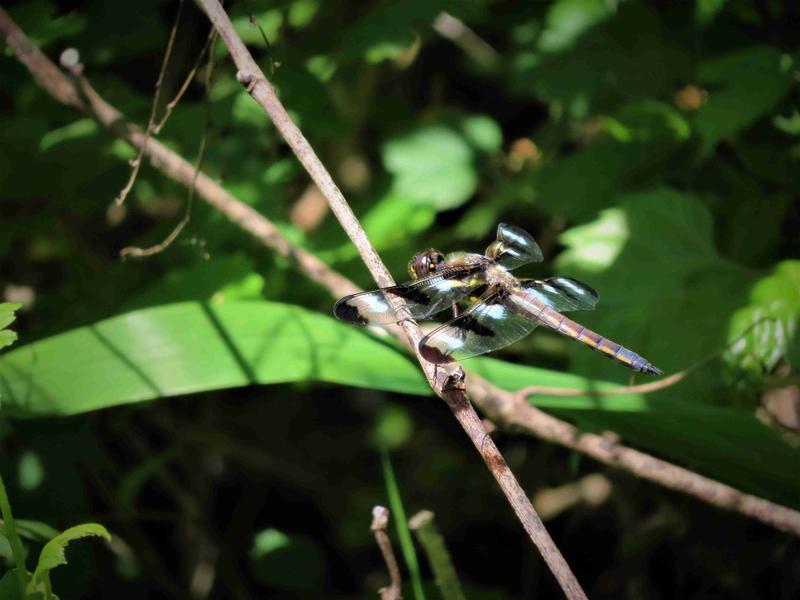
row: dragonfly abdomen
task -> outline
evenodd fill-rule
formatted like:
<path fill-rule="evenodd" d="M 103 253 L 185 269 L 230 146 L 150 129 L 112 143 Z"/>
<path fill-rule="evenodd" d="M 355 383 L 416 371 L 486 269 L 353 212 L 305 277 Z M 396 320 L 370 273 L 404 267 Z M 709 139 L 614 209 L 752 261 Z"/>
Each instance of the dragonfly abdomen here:
<path fill-rule="evenodd" d="M 662 375 L 662 371 L 634 352 L 569 319 L 562 314 L 548 307 L 544 307 L 538 316 L 541 322 L 549 327 L 582 343 L 612 359 L 616 360 L 626 365 L 635 371 L 658 375 Z"/>

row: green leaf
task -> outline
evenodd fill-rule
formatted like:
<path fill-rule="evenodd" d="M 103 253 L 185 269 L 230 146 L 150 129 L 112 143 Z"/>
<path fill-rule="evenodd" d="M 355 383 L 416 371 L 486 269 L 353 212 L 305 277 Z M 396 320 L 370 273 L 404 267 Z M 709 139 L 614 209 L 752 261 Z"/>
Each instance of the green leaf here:
<path fill-rule="evenodd" d="M 702 139 L 703 152 L 708 155 L 719 142 L 728 139 L 770 110 L 787 94 L 793 81 L 793 59 L 769 47 L 757 47 L 738 51 L 722 57 L 706 60 L 699 65 L 698 74 L 699 83 L 708 90 L 708 99 L 694 117 L 695 125 Z"/>
<path fill-rule="evenodd" d="M 4 533 L 7 538 L 16 566 L 14 570 L 15 574 L 15 586 L 20 597 L 24 596 L 28 580 L 28 573 L 25 563 L 25 556 L 16 527 L 16 522 L 14 518 L 5 486 L 2 478 L 0 475 L 0 513 L 2 516 L 4 524 Z"/>
<path fill-rule="evenodd" d="M 28 594 L 38 591 L 50 592 L 49 574 L 51 570 L 61 565 L 67 564 L 65 552 L 66 546 L 72 541 L 87 537 L 94 536 L 105 538 L 108 542 L 112 538 L 104 526 L 94 523 L 85 523 L 70 528 L 61 533 L 47 543 L 43 548 L 40 554 L 38 563 L 26 590 Z"/>
<path fill-rule="evenodd" d="M 499 151 L 502 145 L 503 137 L 501 129 L 495 120 L 485 115 L 471 115 L 461 118 L 460 126 L 467 140 L 478 150 L 488 154 Z"/>
<path fill-rule="evenodd" d="M 745 304 L 747 289 L 756 274 L 723 259 L 715 249 L 711 214 L 697 198 L 668 189 L 655 189 L 619 197 L 618 207 L 603 211 L 595 221 L 566 231 L 559 240 L 568 248 L 557 260 L 558 272 L 583 280 L 599 292 L 600 302 L 596 310 L 580 315 L 580 322 L 640 354 L 667 372 L 681 370 L 715 352 L 721 351 L 727 341 L 728 322 L 735 310 Z M 601 379 L 624 379 L 629 375 L 611 361 L 600 361 L 580 345 L 570 344 L 575 371 Z M 703 386 L 720 385 L 712 370 L 707 369 L 702 377 L 695 377 L 698 395 Z M 669 390 L 668 394 L 680 394 L 680 390 Z"/>
<path fill-rule="evenodd" d="M 395 524 L 403 557 L 411 577 L 412 588 L 416 600 L 424 600 L 425 596 L 422 585 L 419 564 L 409 527 L 399 488 L 391 463 L 389 452 L 385 447 L 380 449 L 382 468 L 392 517 Z"/>
<path fill-rule="evenodd" d="M 43 542 L 48 541 L 58 535 L 59 531 L 47 524 L 39 521 L 23 519 L 15 519 L 17 530 L 20 536 L 34 541 Z M 4 522 L 0 521 L 0 533 L 7 535 Z"/>
<path fill-rule="evenodd" d="M 11 568 L 0 579 L 0 598 L 3 600 L 27 600 L 21 593 L 17 584 L 18 581 L 16 568 Z"/>
<path fill-rule="evenodd" d="M 549 7 L 546 19 L 546 26 L 539 39 L 539 48 L 546 52 L 556 52 L 564 50 L 572 46 L 579 36 L 611 15 L 615 10 L 617 2 L 613 0 L 558 0 Z"/>
<path fill-rule="evenodd" d="M 773 272 L 757 282 L 750 294 L 750 305 L 736 312 L 732 320 L 729 332 L 729 340 L 733 342 L 739 339 L 745 331 L 750 330 L 748 334 L 731 348 L 730 356 L 741 367 L 759 374 L 772 370 L 781 359 L 791 355 L 791 363 L 796 364 L 800 361 L 797 331 L 800 318 L 800 261 L 788 260 L 780 263 Z"/>
<path fill-rule="evenodd" d="M 601 110 L 608 110 L 635 99 L 663 97 L 673 92 L 677 81 L 687 80 L 691 75 L 691 63 L 686 50 L 676 43 L 674 36 L 667 36 L 657 15 L 643 3 L 622 2 L 616 11 L 607 10 L 614 15 L 604 19 L 605 10 L 593 3 L 596 8 L 587 13 L 581 11 L 589 2 L 574 1 L 552 7 L 554 17 L 564 15 L 563 21 L 540 39 L 549 50 L 545 53 L 536 42 L 536 36 L 523 41 L 512 62 L 514 74 L 511 84 L 520 92 L 530 94 L 563 108 L 567 115 L 584 118 Z"/>
<path fill-rule="evenodd" d="M 289 5 L 288 17 L 288 21 L 291 26 L 299 29 L 308 25 L 317 13 L 320 7 L 320 2 L 317 0 L 295 0 Z"/>
<path fill-rule="evenodd" d="M 442 125 L 431 125 L 389 140 L 383 147 L 383 159 L 385 167 L 394 177 L 392 188 L 394 194 L 406 197 L 411 201 L 441 210 L 453 208 L 462 204 L 474 193 L 477 186 L 477 174 L 473 163 L 473 150 L 462 135 Z"/>
<path fill-rule="evenodd" d="M 200 260 L 188 266 L 170 270 L 163 278 L 124 305 L 124 309 L 129 310 L 146 306 L 191 300 L 210 301 L 217 303 L 227 301 L 261 299 L 265 279 L 254 271 L 252 260 L 239 253 L 226 256 L 215 256 L 213 261 Z"/>
<path fill-rule="evenodd" d="M 286 304 L 253 301 L 231 302 L 210 306 L 194 302 L 179 303 L 135 311 L 48 338 L 5 354 L 0 362 L 0 389 L 3 393 L 2 414 L 18 416 L 39 416 L 73 414 L 110 406 L 199 391 L 247 385 L 251 383 L 274 383 L 304 381 L 325 381 L 378 389 L 423 393 L 428 389 L 416 363 L 387 344 L 370 337 L 365 331 L 336 321 L 331 317 Z"/>
<path fill-rule="evenodd" d="M 14 342 L 17 338 L 17 334 L 14 332 L 6 329 L 16 318 L 15 311 L 21 308 L 21 304 L 15 303 L 0 303 L 0 350 Z"/>
<path fill-rule="evenodd" d="M 95 135 L 99 130 L 99 125 L 94 119 L 84 118 L 76 121 L 68 125 L 50 131 L 41 138 L 40 145 L 41 152 L 44 152 L 58 145 L 71 140 L 86 138 Z"/>

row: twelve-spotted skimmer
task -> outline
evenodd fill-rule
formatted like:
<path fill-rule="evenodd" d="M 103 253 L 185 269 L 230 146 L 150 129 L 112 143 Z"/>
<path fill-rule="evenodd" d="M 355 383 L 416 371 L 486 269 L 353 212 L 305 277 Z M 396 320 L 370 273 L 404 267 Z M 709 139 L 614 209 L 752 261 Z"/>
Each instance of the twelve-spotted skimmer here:
<path fill-rule="evenodd" d="M 485 255 L 470 253 L 454 253 L 444 256 L 432 248 L 412 258 L 408 268 L 414 281 L 373 291 L 354 294 L 340 299 L 334 307 L 334 316 L 345 322 L 362 325 L 395 323 L 405 318 L 401 308 L 396 315 L 388 299 L 397 298 L 404 300 L 409 318 L 426 319 L 453 306 L 456 317 L 423 337 L 418 348 L 426 360 L 439 364 L 482 354 L 505 347 L 524 337 L 540 324 L 573 338 L 639 372 L 660 375 L 662 371 L 637 354 L 565 317 L 561 312 L 594 309 L 599 297 L 591 287 L 569 277 L 555 277 L 543 280 L 517 279 L 509 271 L 524 264 L 543 261 L 541 250 L 532 236 L 520 228 L 502 223 L 497 227 L 497 239 L 486 250 Z M 459 302 L 470 303 L 462 313 L 458 307 Z"/>

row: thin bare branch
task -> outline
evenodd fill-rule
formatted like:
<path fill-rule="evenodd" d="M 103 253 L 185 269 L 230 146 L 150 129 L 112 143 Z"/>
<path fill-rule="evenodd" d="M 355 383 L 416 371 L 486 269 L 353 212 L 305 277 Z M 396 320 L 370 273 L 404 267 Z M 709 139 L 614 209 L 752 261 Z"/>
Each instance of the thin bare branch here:
<path fill-rule="evenodd" d="M 402 600 L 401 589 L 402 583 L 399 569 L 395 555 L 389 538 L 385 531 L 388 524 L 389 510 L 385 507 L 377 505 L 373 508 L 372 515 L 373 517 L 370 528 L 373 532 L 378 546 L 381 552 L 387 567 L 390 578 L 390 585 L 379 590 L 380 595 L 382 600 Z"/>
<path fill-rule="evenodd" d="M 205 97 L 205 123 L 194 165 L 194 172 L 187 199 L 184 216 L 168 236 L 160 243 L 144 249 L 133 246 L 123 248 L 120 252 L 121 257 L 135 257 L 140 258 L 149 257 L 159 253 L 170 246 L 190 221 L 191 217 L 197 181 L 205 153 L 209 131 L 211 126 L 211 80 L 213 69 L 214 59 L 213 55 L 215 36 L 213 28 L 208 40 L 211 49 L 204 79 Z M 165 123 L 166 117 L 161 124 Z M 81 74 L 84 69 L 80 69 Z"/>
<path fill-rule="evenodd" d="M 161 130 L 193 80 L 205 54 L 212 45 L 212 41 L 216 38 L 216 30 L 212 27 L 205 42 L 203 47 L 197 57 L 193 66 L 187 75 L 183 83 L 171 101 L 166 104 L 164 112 L 160 121 L 153 127 L 153 133 L 157 135 Z M 209 66 L 213 58 L 213 49 L 209 61 Z"/>
<path fill-rule="evenodd" d="M 240 38 L 218 0 L 196 0 L 216 28 L 227 47 L 238 69 L 237 78 L 267 113 L 296 156 L 325 196 L 334 214 L 358 250 L 376 282 L 383 287 L 393 285 L 394 281 L 372 245 L 343 195 L 303 134 L 290 117 L 274 90 Z M 437 377 L 437 373 L 443 370 L 424 360 L 420 354 L 418 347 L 422 334 L 418 326 L 412 319 L 401 321 L 401 326 L 432 388 L 448 405 L 482 457 L 506 496 L 531 539 L 537 547 L 568 598 L 586 598 L 583 590 L 557 547 L 498 449 L 483 427 L 480 419 L 467 398 L 463 385 L 463 370 L 449 371 L 446 377 Z M 397 310 L 403 310 L 402 302 L 398 302 Z"/>
<path fill-rule="evenodd" d="M 468 373 L 466 384 L 470 399 L 495 421 L 501 425 L 547 441 L 568 447 L 606 464 L 726 510 L 730 510 L 786 532 L 800 536 L 800 512 L 746 493 L 683 468 L 593 434 L 582 433 L 568 423 L 544 413 L 521 399 L 517 394 L 500 389 L 474 373 Z M 144 144 L 145 135 L 141 129 L 125 121 L 121 113 L 99 96 L 82 75 L 72 78 L 67 77 L 43 54 L 30 41 L 0 7 L 0 29 L 6 42 L 39 85 L 60 103 L 89 115 L 138 150 Z M 337 297 L 361 291 L 354 283 L 329 267 L 314 255 L 292 243 L 272 222 L 221 187 L 217 182 L 201 171 L 197 175 L 196 187 L 198 196 L 268 248 L 287 259 L 304 275 Z M 144 154 L 162 174 L 188 187 L 196 176 L 192 164 L 156 140 L 151 139 Z M 388 329 L 399 336 L 399 328 Z"/>
<path fill-rule="evenodd" d="M 435 18 L 433 25 L 434 30 L 444 37 L 449 39 L 480 65 L 486 68 L 496 67 L 500 62 L 500 56 L 496 50 L 460 19 L 444 11 Z"/>
<path fill-rule="evenodd" d="M 146 135 L 144 143 L 139 150 L 138 156 L 132 162 L 132 170 L 128 181 L 116 198 L 114 202 L 118 206 L 122 204 L 132 189 L 141 167 L 142 159 L 144 155 L 150 135 L 155 132 L 155 123 L 156 115 L 160 101 L 163 81 L 168 63 L 172 53 L 179 23 L 183 10 L 184 0 L 179 0 L 178 10 L 172 27 L 157 81 L 155 85 L 155 92 L 153 100 L 146 130 Z"/>

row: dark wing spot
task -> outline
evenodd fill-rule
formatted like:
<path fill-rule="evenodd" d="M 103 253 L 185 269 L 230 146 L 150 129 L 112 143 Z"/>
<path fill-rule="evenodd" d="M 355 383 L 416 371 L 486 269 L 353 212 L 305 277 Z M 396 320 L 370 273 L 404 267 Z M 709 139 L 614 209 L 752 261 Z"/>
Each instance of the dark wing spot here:
<path fill-rule="evenodd" d="M 430 296 L 415 286 L 409 285 L 399 285 L 392 288 L 388 288 L 384 289 L 384 292 L 420 305 L 426 306 L 430 304 L 431 300 Z"/>
<path fill-rule="evenodd" d="M 472 332 L 478 336 L 487 337 L 494 337 L 495 333 L 493 330 L 481 324 L 477 319 L 472 316 L 467 314 L 460 317 L 453 322 L 453 325 L 461 329 Z"/>
<path fill-rule="evenodd" d="M 357 307 L 348 303 L 353 296 L 347 296 L 336 302 L 333 311 L 336 318 L 345 322 L 354 324 L 365 325 L 368 321 L 362 316 Z"/>
<path fill-rule="evenodd" d="M 437 348 L 426 344 L 428 337 L 427 336 L 420 340 L 419 347 L 420 354 L 429 362 L 437 364 L 445 364 L 453 361 L 452 355 L 444 353 Z"/>

